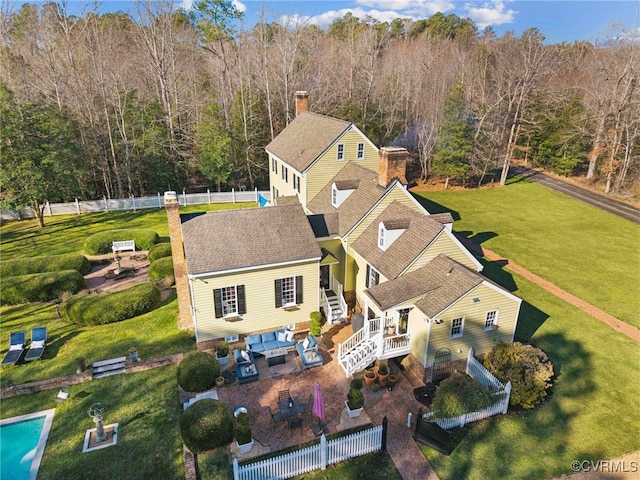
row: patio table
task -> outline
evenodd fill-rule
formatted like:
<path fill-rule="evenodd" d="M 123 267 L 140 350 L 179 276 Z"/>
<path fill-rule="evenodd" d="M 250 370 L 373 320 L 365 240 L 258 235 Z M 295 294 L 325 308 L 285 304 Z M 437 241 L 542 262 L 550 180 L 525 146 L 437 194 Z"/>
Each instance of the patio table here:
<path fill-rule="evenodd" d="M 295 415 L 302 413 L 304 413 L 304 407 L 301 402 L 297 398 L 291 398 L 293 406 L 289 407 L 288 401 L 278 401 L 278 407 L 280 411 L 283 420 Z"/>

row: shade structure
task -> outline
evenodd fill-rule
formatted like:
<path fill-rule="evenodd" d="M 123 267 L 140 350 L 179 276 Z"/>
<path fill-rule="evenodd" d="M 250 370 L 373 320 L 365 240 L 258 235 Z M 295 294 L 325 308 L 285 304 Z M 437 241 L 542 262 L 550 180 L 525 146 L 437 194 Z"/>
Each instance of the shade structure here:
<path fill-rule="evenodd" d="M 319 382 L 315 382 L 314 391 L 313 408 L 312 410 L 315 416 L 322 420 L 323 420 L 325 415 L 325 411 L 321 387 Z"/>

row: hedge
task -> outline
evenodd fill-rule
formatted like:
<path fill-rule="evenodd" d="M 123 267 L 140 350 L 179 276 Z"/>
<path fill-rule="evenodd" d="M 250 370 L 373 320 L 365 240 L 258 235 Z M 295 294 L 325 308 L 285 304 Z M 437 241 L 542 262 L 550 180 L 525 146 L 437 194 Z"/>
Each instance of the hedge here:
<path fill-rule="evenodd" d="M 70 298 L 63 303 L 60 310 L 62 317 L 76 324 L 89 325 L 96 325 L 112 323 L 135 317 L 151 311 L 159 305 L 161 300 L 161 291 L 153 282 L 145 282 L 117 292 L 100 294 L 81 294 Z"/>
<path fill-rule="evenodd" d="M 184 355 L 177 368 L 177 381 L 179 386 L 184 390 L 188 392 L 202 392 L 211 389 L 215 384 L 215 380 L 220 374 L 220 367 L 217 359 L 214 355 L 201 351 L 190 351 Z"/>
<path fill-rule="evenodd" d="M 476 380 L 467 375 L 459 373 L 455 373 L 448 378 L 442 381 L 436 391 L 433 402 L 432 410 L 437 418 L 449 418 L 458 416 L 467 413 L 478 411 L 487 408 L 497 402 L 501 398 L 497 395 L 494 395 Z"/>
<path fill-rule="evenodd" d="M 112 242 L 117 241 L 121 241 L 134 240 L 137 249 L 142 250 L 148 250 L 159 241 L 159 236 L 155 231 L 144 229 L 117 229 L 100 232 L 90 236 L 85 242 L 84 247 L 84 252 L 89 255 L 98 255 L 112 253 Z"/>
<path fill-rule="evenodd" d="M 81 273 L 75 270 L 63 270 L 65 271 L 50 272 L 25 275 L 11 276 L 3 279 L 0 291 L 0 303 L 10 305 L 34 302 L 48 302 L 59 298 L 63 293 L 68 292 L 74 294 L 86 288 L 86 283 Z"/>
<path fill-rule="evenodd" d="M 14 259 L 0 262 L 0 277 L 5 278 L 10 276 L 27 275 L 38 273 L 52 272 L 70 270 L 75 270 L 84 275 L 88 274 L 91 269 L 91 264 L 84 256 L 72 253 L 73 254 L 67 254 Z"/>
<path fill-rule="evenodd" d="M 158 281 L 165 278 L 175 278 L 173 266 L 173 261 L 172 257 L 163 257 L 151 263 L 148 271 L 149 279 L 154 281 Z"/>
<path fill-rule="evenodd" d="M 172 255 L 171 245 L 167 241 L 162 243 L 158 243 L 154 245 L 149 249 L 148 256 L 150 262 L 154 262 L 160 258 L 169 257 Z"/>
<path fill-rule="evenodd" d="M 234 439 L 234 422 L 230 411 L 222 402 L 212 399 L 202 399 L 193 404 L 180 414 L 179 422 L 180 432 L 183 442 L 192 453 L 200 453 L 227 445 Z"/>

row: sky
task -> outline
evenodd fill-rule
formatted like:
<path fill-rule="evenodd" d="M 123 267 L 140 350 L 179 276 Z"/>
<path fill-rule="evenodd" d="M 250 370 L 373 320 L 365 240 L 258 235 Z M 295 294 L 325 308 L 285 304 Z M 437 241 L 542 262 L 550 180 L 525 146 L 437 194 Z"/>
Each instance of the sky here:
<path fill-rule="evenodd" d="M 244 28 L 249 29 L 258 21 L 263 10 L 267 21 L 284 21 L 288 19 L 304 23 L 314 24 L 324 29 L 334 20 L 342 17 L 348 12 L 359 18 L 369 16 L 381 21 L 390 21 L 397 17 L 414 19 L 427 18 L 437 12 L 471 19 L 480 31 L 489 24 L 500 37 L 510 30 L 518 36 L 527 29 L 535 27 L 546 37 L 546 43 L 555 43 L 579 41 L 601 42 L 621 31 L 640 42 L 640 0 L 484 0 L 344 0 L 340 1 L 324 0 L 232 0 L 244 15 Z M 133 10 L 133 0 L 103 0 L 100 8 L 101 12 Z M 79 9 L 90 2 L 70 0 L 69 6 Z M 177 0 L 186 9 L 190 8 L 192 0 Z M 12 0 L 1 0 L 4 4 Z"/>

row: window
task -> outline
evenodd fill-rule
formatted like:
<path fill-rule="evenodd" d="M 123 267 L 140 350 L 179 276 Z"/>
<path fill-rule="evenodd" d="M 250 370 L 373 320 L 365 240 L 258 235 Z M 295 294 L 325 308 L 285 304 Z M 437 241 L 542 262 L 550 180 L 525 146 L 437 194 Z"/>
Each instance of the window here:
<path fill-rule="evenodd" d="M 357 148 L 357 160 L 361 160 L 364 159 L 364 151 L 365 144 L 363 143 L 358 143 Z"/>
<path fill-rule="evenodd" d="M 277 174 L 277 160 L 274 158 L 272 158 L 272 171 Z"/>
<path fill-rule="evenodd" d="M 498 322 L 498 310 L 493 310 L 487 312 L 485 320 L 485 330 L 492 330 L 496 328 L 497 328 Z"/>
<path fill-rule="evenodd" d="M 345 145 L 343 144 L 338 144 L 337 147 L 337 160 L 340 161 L 344 160 L 345 150 Z"/>
<path fill-rule="evenodd" d="M 298 175 L 294 174 L 293 175 L 293 184 L 294 190 L 296 190 L 299 194 L 300 192 L 300 178 Z"/>
<path fill-rule="evenodd" d="M 332 186 L 332 201 L 331 199 L 332 206 L 337 208 L 339 206 L 338 203 L 338 190 L 335 184 L 335 182 Z"/>
<path fill-rule="evenodd" d="M 378 244 L 379 248 L 380 248 L 385 251 L 385 230 L 384 226 L 382 222 L 381 221 L 379 225 Z"/>
<path fill-rule="evenodd" d="M 246 313 L 245 289 L 244 285 L 239 285 L 235 286 L 229 286 L 214 290 L 215 318 L 223 318 L 236 317 L 239 315 Z"/>
<path fill-rule="evenodd" d="M 460 318 L 455 318 L 452 320 L 450 337 L 453 338 L 462 337 L 463 333 L 464 321 L 464 317 L 458 317 Z"/>
<path fill-rule="evenodd" d="M 275 199 L 279 196 L 279 193 L 276 187 L 272 187 L 273 191 L 273 194 L 272 203 L 275 203 Z"/>
<path fill-rule="evenodd" d="M 402 309 L 398 310 L 399 318 L 399 334 L 403 334 L 407 333 L 408 323 L 409 313 L 411 309 L 409 308 L 404 308 L 406 309 Z"/>
<path fill-rule="evenodd" d="M 374 268 L 367 264 L 366 277 L 367 275 L 366 282 L 366 286 L 367 288 L 372 287 L 378 284 L 379 282 L 379 274 Z"/>
<path fill-rule="evenodd" d="M 303 303 L 303 287 L 302 276 L 298 276 L 294 277 L 288 277 L 275 280 L 275 302 L 276 308 L 286 307 L 298 305 Z"/>
<path fill-rule="evenodd" d="M 282 179 L 286 182 L 288 182 L 288 170 L 284 165 L 282 168 Z"/>
<path fill-rule="evenodd" d="M 239 341 L 239 335 L 237 334 L 233 335 L 227 336 L 224 337 L 225 341 L 229 343 L 233 343 Z"/>

